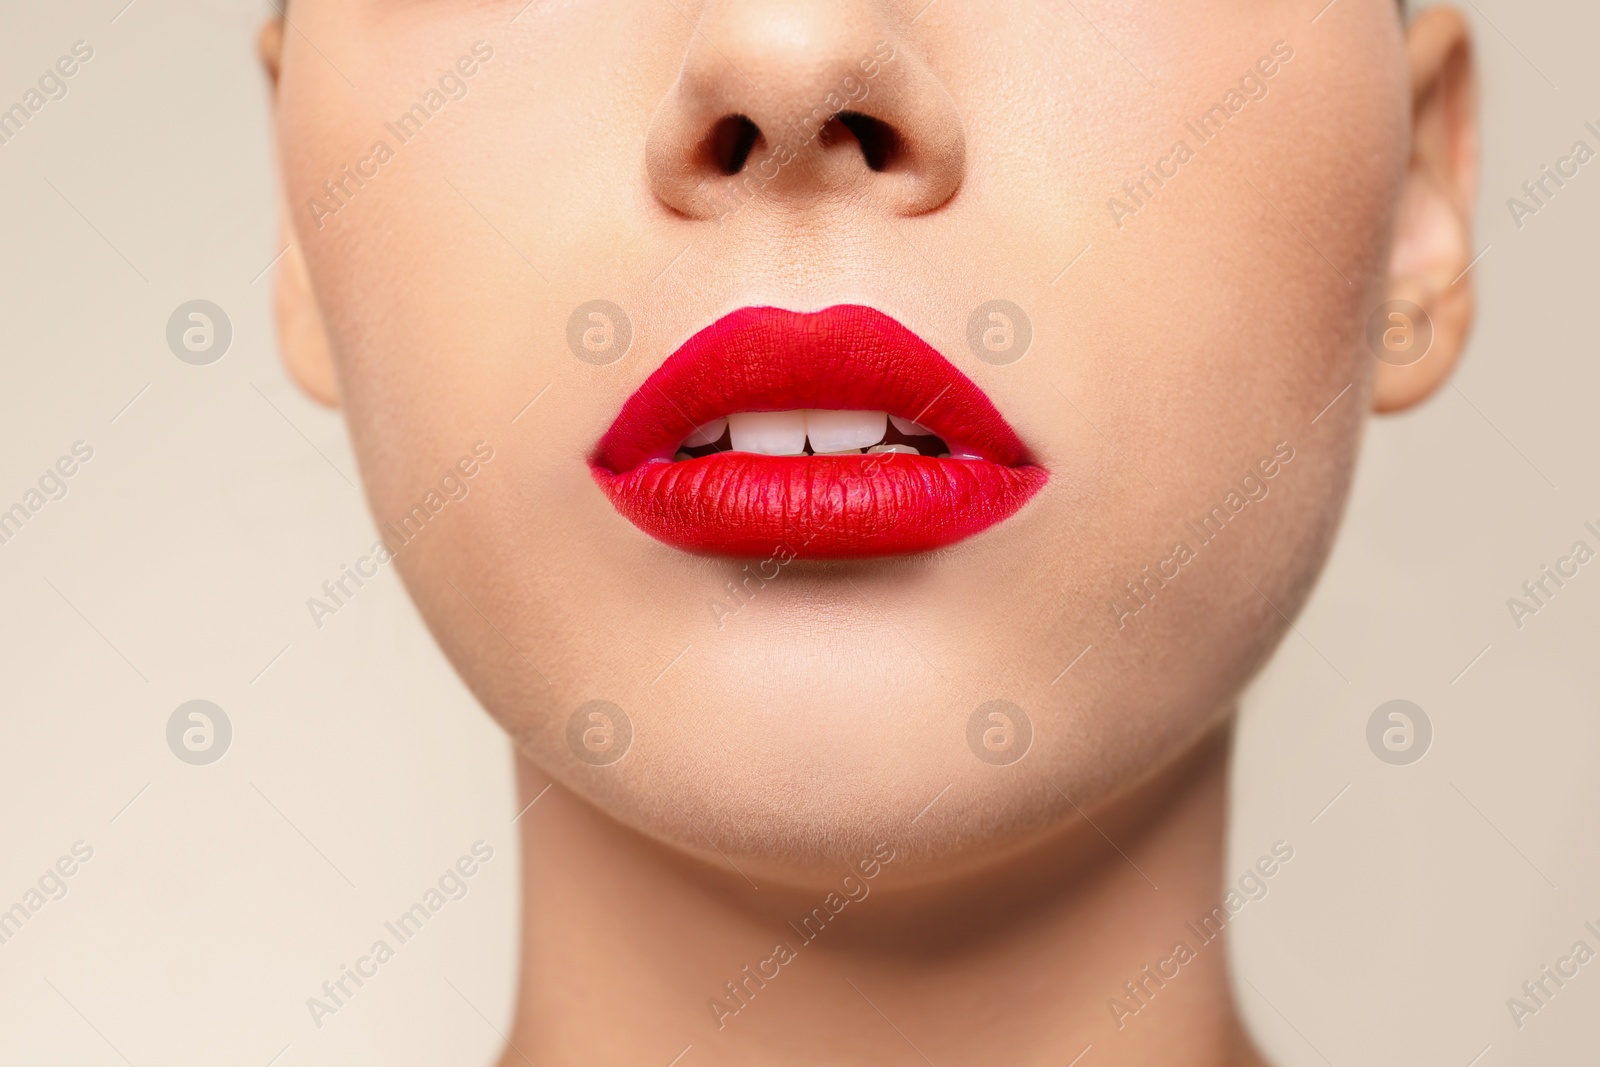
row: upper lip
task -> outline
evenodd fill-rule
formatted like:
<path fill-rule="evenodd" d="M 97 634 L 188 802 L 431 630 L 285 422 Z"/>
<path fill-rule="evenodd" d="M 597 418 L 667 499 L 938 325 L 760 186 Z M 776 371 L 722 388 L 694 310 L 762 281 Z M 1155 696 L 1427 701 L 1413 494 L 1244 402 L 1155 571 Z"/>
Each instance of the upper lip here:
<path fill-rule="evenodd" d="M 980 388 L 923 339 L 891 317 L 868 306 L 838 305 L 811 314 L 772 308 L 744 308 L 728 314 L 692 336 L 630 396 L 592 454 L 591 462 L 597 469 L 620 475 L 652 460 L 670 459 L 679 443 L 699 426 L 733 413 L 808 409 L 875 410 L 918 422 L 948 442 L 993 463 L 1013 467 L 1029 462 L 1023 443 Z"/>

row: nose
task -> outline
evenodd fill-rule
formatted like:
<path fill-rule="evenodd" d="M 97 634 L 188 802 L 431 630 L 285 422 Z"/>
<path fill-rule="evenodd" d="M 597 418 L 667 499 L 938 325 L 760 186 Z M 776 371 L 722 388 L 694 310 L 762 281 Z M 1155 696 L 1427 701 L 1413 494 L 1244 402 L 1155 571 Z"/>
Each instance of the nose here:
<path fill-rule="evenodd" d="M 921 55 L 907 42 L 881 0 L 708 0 L 692 33 L 677 80 L 653 117 L 646 144 L 647 171 L 654 192 L 663 203 L 691 219 L 720 218 L 755 198 L 802 208 L 837 200 L 865 201 L 875 209 L 902 215 L 926 214 L 948 201 L 961 184 L 966 168 L 966 137 L 955 101 Z"/>

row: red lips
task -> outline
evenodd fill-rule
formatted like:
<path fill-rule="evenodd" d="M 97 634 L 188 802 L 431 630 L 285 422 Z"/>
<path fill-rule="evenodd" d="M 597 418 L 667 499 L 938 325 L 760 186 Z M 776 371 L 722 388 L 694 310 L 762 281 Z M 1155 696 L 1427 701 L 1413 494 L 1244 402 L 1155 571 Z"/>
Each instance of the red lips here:
<path fill-rule="evenodd" d="M 750 307 L 731 313 L 694 335 L 632 394 L 590 457 L 593 476 L 617 510 L 647 534 L 683 550 L 740 557 L 861 558 L 918 552 L 954 544 L 1014 514 L 1048 479 L 1047 471 L 1028 462 L 1023 444 L 980 389 L 926 342 L 894 319 L 867 306 L 841 305 L 813 313 Z M 920 423 L 957 449 L 981 457 L 949 459 L 896 453 L 772 456 L 732 451 L 672 462 L 676 448 L 696 428 L 732 413 L 801 410 L 879 411 Z"/>

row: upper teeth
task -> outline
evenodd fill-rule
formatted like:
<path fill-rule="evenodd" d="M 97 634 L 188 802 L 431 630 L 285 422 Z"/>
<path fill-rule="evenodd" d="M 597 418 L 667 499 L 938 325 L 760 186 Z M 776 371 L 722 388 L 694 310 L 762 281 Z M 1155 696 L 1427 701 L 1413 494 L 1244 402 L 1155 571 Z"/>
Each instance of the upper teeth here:
<path fill-rule="evenodd" d="M 814 453 L 838 452 L 869 447 L 882 441 L 887 428 L 887 415 L 883 412 L 822 410 L 808 409 L 803 412 L 783 413 L 782 417 L 803 418 L 805 440 L 809 442 Z M 735 449 L 742 447 L 737 443 L 738 421 L 746 416 L 733 416 L 730 422 L 735 428 Z"/>
<path fill-rule="evenodd" d="M 720 439 L 728 423 L 728 419 L 722 418 L 700 426 L 685 439 L 681 447 L 701 447 L 713 444 Z"/>
<path fill-rule="evenodd" d="M 881 411 L 804 410 L 737 413 L 701 426 L 688 436 L 681 447 L 692 448 L 716 443 L 727 428 L 734 451 L 777 456 L 803 455 L 808 439 L 813 452 L 821 454 L 856 451 L 879 444 L 885 436 L 890 416 Z M 933 435 L 931 431 L 915 423 L 895 417 L 896 429 L 909 435 Z"/>
<path fill-rule="evenodd" d="M 933 431 L 913 421 L 890 415 L 889 420 L 898 431 L 908 436 L 934 436 Z"/>

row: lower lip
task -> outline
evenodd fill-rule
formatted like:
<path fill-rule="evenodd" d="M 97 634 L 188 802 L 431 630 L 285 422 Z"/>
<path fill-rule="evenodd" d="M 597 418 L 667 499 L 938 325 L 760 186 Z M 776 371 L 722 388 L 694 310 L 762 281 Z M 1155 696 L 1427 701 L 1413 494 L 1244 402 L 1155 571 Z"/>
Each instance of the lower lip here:
<path fill-rule="evenodd" d="M 1036 466 L 1011 467 L 983 460 L 942 459 L 898 453 L 776 457 L 745 453 L 725 453 L 673 463 L 647 462 L 621 474 L 594 467 L 593 475 L 614 506 L 639 528 L 661 541 L 687 551 L 749 558 L 856 559 L 930 551 L 961 541 L 1013 515 L 1047 481 L 1046 471 Z"/>

